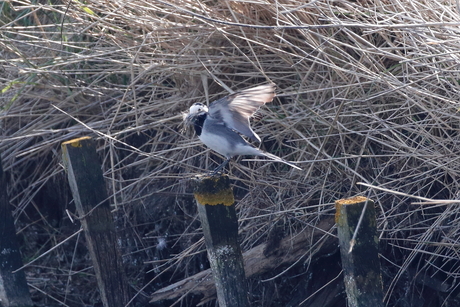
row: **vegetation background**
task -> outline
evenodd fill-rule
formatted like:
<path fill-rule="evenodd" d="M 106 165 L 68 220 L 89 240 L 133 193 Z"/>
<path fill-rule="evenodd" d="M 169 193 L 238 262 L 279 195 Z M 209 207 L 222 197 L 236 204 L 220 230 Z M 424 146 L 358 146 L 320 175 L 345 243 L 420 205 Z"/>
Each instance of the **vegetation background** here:
<path fill-rule="evenodd" d="M 292 237 L 334 213 L 333 201 L 359 194 L 373 199 L 377 205 L 385 297 L 388 306 L 459 306 L 459 180 L 460 14 L 458 3 L 452 0 L 346 0 L 336 1 L 252 0 L 226 1 L 92 0 L 8 0 L 0 3 L 0 154 L 10 182 L 8 188 L 32 296 L 37 306 L 96 306 L 100 300 L 83 236 L 73 235 L 80 227 L 78 221 L 72 223 L 68 216 L 75 213 L 61 159 L 61 142 L 88 134 L 96 139 L 120 237 L 129 280 L 137 294 L 137 306 L 170 306 L 173 302 L 148 303 L 151 293 L 209 267 L 192 196 L 187 179 L 217 165 L 223 158 L 207 150 L 192 134 L 183 132 L 182 113 L 194 102 L 209 102 L 235 91 L 273 80 L 278 86 L 278 96 L 272 103 L 262 108 L 252 123 L 263 140 L 262 149 L 299 163 L 303 172 L 265 161 L 238 159 L 230 163 L 230 172 L 238 202 L 242 249 L 246 250 L 277 237 Z M 309 250 L 296 262 L 250 280 L 251 302 L 255 306 L 345 306 L 337 251 L 317 257 Z M 183 297 L 175 306 L 196 306 L 201 298 L 191 295 Z M 329 303 L 317 301 L 320 291 L 337 294 Z M 213 299 L 203 305 L 215 306 Z"/>

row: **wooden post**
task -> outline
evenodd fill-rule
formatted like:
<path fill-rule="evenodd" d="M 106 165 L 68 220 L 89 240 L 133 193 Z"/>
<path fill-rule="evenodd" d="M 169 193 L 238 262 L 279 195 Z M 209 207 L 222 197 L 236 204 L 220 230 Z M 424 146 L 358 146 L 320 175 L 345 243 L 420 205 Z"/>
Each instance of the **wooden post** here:
<path fill-rule="evenodd" d="M 217 294 L 220 307 L 249 307 L 248 288 L 244 270 L 244 265 L 243 258 L 240 246 L 238 242 L 238 221 L 235 209 L 233 192 L 230 186 L 228 175 L 217 177 L 205 177 L 194 180 L 194 195 L 197 202 L 198 210 L 202 225 L 209 259 L 216 286 Z"/>
<path fill-rule="evenodd" d="M 115 230 L 100 163 L 96 151 L 94 142 L 89 137 L 85 137 L 62 143 L 63 158 L 68 174 L 68 178 L 78 213 L 82 224 L 95 271 L 103 305 L 107 307 L 123 307 L 129 302 L 128 285 L 122 262 L 121 253 L 118 248 Z"/>
<path fill-rule="evenodd" d="M 336 220 L 344 275 L 344 279 L 349 307 L 383 307 L 383 291 L 378 253 L 378 241 L 374 202 L 361 196 L 336 201 Z"/>
<path fill-rule="evenodd" d="M 10 206 L 7 195 L 6 180 L 0 158 L 0 305 L 3 307 L 20 307 L 33 306 L 30 295 L 24 271 L 22 270 L 12 274 L 12 272 L 23 266 L 18 243 L 13 219 Z"/>

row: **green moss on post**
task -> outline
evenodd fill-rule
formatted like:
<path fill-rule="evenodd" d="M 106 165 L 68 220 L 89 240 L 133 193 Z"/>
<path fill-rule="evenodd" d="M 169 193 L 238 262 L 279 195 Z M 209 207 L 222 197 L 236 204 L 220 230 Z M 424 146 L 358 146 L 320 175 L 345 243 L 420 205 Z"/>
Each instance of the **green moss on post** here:
<path fill-rule="evenodd" d="M 201 221 L 211 267 L 215 282 L 220 307 L 249 307 L 248 290 L 244 269 L 244 264 L 241 249 L 238 242 L 238 223 L 234 203 L 233 192 L 230 186 L 228 175 L 218 177 L 202 177 L 194 181 L 194 195 L 196 200 Z"/>
<path fill-rule="evenodd" d="M 364 197 L 359 196 L 348 199 L 344 199 L 336 201 L 336 219 L 344 275 L 344 279 L 348 300 L 349 307 L 383 307 L 383 291 L 378 254 L 378 241 L 374 203 L 370 200 Z M 359 227 L 358 226 L 361 215 L 362 217 Z M 356 231 L 357 232 L 354 238 L 353 237 Z"/>

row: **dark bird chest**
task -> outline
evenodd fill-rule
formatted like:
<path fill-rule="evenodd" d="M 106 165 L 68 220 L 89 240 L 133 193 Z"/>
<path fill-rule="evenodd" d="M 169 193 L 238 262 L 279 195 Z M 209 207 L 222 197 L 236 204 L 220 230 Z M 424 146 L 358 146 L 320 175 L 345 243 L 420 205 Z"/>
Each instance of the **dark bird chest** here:
<path fill-rule="evenodd" d="M 201 113 L 196 116 L 194 121 L 193 124 L 195 131 L 198 136 L 200 136 L 202 132 L 204 122 L 207 116 L 207 113 Z"/>

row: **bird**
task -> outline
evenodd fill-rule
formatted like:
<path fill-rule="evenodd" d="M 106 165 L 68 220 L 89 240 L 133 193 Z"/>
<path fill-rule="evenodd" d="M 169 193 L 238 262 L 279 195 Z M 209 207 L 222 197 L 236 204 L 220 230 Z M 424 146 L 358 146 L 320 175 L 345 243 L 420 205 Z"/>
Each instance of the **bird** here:
<path fill-rule="evenodd" d="M 184 121 L 187 126 L 193 126 L 195 132 L 199 138 L 207 147 L 224 156 L 227 159 L 210 174 L 215 175 L 225 167 L 234 156 L 243 155 L 247 155 L 264 156 L 278 162 L 284 163 L 298 170 L 303 170 L 294 164 L 283 159 L 273 154 L 260 150 L 245 140 L 242 136 L 243 135 L 252 140 L 260 143 L 261 139 L 252 129 L 250 123 L 250 117 L 262 106 L 266 103 L 271 102 L 276 95 L 275 92 L 276 86 L 273 82 L 244 90 L 224 97 L 212 102 L 208 107 L 201 103 L 195 103 L 189 108 L 189 112 L 184 114 Z"/>

